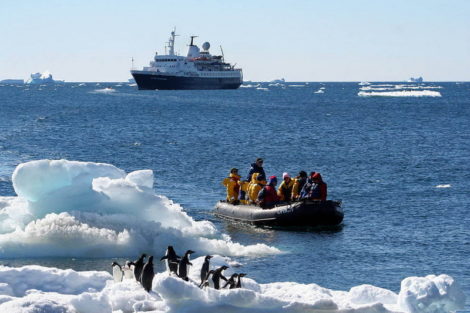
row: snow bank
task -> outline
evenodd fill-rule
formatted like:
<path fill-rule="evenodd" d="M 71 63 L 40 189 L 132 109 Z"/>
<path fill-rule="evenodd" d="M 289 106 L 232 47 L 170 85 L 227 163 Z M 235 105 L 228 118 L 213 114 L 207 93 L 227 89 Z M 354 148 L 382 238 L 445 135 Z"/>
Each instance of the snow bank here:
<path fill-rule="evenodd" d="M 35 266 L 27 266 L 16 268 L 0 266 L 0 311 L 13 313 L 22 312 L 100 313 L 113 312 L 203 312 L 207 313 L 232 312 L 276 312 L 369 313 L 414 313 L 418 312 L 433 313 L 447 313 L 463 308 L 465 299 L 459 287 L 452 278 L 446 275 L 421 277 L 410 277 L 403 280 L 399 295 L 391 291 L 369 285 L 356 286 L 348 291 L 337 291 L 324 288 L 314 284 L 300 284 L 292 282 L 280 282 L 268 284 L 260 284 L 244 276 L 241 289 L 217 290 L 210 288 L 199 289 L 192 281 L 187 282 L 166 273 L 157 273 L 153 281 L 152 291 L 148 293 L 131 278 L 115 284 L 108 272 L 80 272 Z M 195 260 L 190 279 L 198 282 L 197 277 L 203 256 Z M 214 260 L 214 266 L 219 266 L 228 260 L 217 256 Z M 224 274 L 231 275 L 230 269 Z"/>
<path fill-rule="evenodd" d="M 98 257 L 134 256 L 144 252 L 157 255 L 163 254 L 167 245 L 174 245 L 183 251 L 190 248 L 202 254 L 206 253 L 237 256 L 279 253 L 278 249 L 262 244 L 245 246 L 231 241 L 229 236 L 219 233 L 210 221 L 195 221 L 177 204 L 165 197 L 155 193 L 153 172 L 149 170 L 136 171 L 128 174 L 112 165 L 61 160 L 41 160 L 20 164 L 15 170 L 12 177 L 13 185 L 18 197 L 0 197 L 0 257 L 33 257 L 37 256 Z"/>

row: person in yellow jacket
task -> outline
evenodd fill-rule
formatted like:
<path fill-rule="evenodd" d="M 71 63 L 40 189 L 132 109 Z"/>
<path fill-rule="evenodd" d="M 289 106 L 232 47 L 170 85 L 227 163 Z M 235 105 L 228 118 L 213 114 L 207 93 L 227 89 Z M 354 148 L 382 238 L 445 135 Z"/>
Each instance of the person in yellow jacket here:
<path fill-rule="evenodd" d="M 238 174 L 238 169 L 234 168 L 232 168 L 230 172 L 230 175 L 222 181 L 222 183 L 226 188 L 227 192 L 227 196 L 226 198 L 227 202 L 229 202 L 233 204 L 237 204 L 239 202 L 238 200 L 240 188 L 239 180 L 240 182 L 240 177 Z"/>
<path fill-rule="evenodd" d="M 250 184 L 250 182 L 242 180 L 239 181 L 240 191 L 241 189 L 240 196 L 241 194 L 240 202 L 243 204 L 249 204 L 248 195 L 249 188 Z M 243 196 L 244 194 L 244 198 Z"/>
<path fill-rule="evenodd" d="M 284 173 L 283 174 L 283 180 L 279 187 L 277 191 L 277 193 L 280 199 L 280 201 L 289 202 L 292 200 L 291 197 L 294 184 L 294 182 L 291 178 L 289 174 L 286 172 Z"/>
<path fill-rule="evenodd" d="M 252 179 L 250 183 L 249 190 L 248 189 L 249 199 L 250 203 L 256 203 L 258 196 L 258 195 L 262 188 L 266 185 L 266 181 L 262 179 L 264 178 L 262 174 L 260 173 L 253 173 L 252 175 Z"/>
<path fill-rule="evenodd" d="M 292 200 L 296 200 L 300 199 L 300 193 L 307 180 L 307 173 L 304 171 L 300 171 L 298 176 L 294 178 L 294 182 L 292 190 L 292 194 L 291 198 Z"/>

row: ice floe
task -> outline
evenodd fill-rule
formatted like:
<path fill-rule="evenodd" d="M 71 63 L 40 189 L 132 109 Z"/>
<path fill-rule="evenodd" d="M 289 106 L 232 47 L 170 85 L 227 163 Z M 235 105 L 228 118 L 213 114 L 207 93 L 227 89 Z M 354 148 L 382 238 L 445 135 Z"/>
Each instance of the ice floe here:
<path fill-rule="evenodd" d="M 357 96 L 366 97 L 441 97 L 441 93 L 437 91 L 429 90 L 420 90 L 412 91 L 406 90 L 403 90 L 399 91 L 394 91 L 374 92 L 359 91 Z"/>
<path fill-rule="evenodd" d="M 247 255 L 251 256 L 281 253 L 277 248 L 261 244 L 245 246 L 232 241 L 228 235 L 220 233 L 210 221 L 195 221 L 181 207 L 164 196 L 156 194 L 153 188 L 154 182 L 153 170 L 143 170 L 126 173 L 110 164 L 92 163 L 62 160 L 40 160 L 21 164 L 14 171 L 12 181 L 17 197 L 0 197 L 0 258 L 11 257 L 59 256 L 76 257 L 107 257 L 136 255 L 142 252 L 153 253 L 161 253 L 167 245 L 173 244 L 184 249 L 194 248 L 200 253 L 218 253 L 224 255 Z"/>
<path fill-rule="evenodd" d="M 116 283 L 108 272 L 98 271 L 79 272 L 38 266 L 26 266 L 18 268 L 0 266 L 0 312 L 18 313 L 23 312 L 99 313 L 124 312 L 203 312 L 208 313 L 231 312 L 296 312 L 349 313 L 449 313 L 463 308 L 466 299 L 459 286 L 451 277 L 446 275 L 419 277 L 409 277 L 403 280 L 398 294 L 388 290 L 370 285 L 355 286 L 348 291 L 331 290 L 315 284 L 301 284 L 293 282 L 280 282 L 261 284 L 247 277 L 243 278 L 242 288 L 217 290 L 207 287 L 200 289 L 197 285 L 200 265 L 203 261 L 203 257 L 194 260 L 189 283 L 166 273 L 157 273 L 154 278 L 151 291 L 147 293 L 134 279 L 126 279 Z M 214 261 L 214 267 L 226 263 L 222 257 L 216 257 Z M 228 269 L 226 277 L 233 272 Z"/>

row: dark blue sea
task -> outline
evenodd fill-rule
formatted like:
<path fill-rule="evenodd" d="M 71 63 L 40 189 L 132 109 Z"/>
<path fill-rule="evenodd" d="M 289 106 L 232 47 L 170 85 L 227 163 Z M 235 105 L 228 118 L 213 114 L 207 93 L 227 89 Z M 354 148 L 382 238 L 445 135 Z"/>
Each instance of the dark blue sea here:
<path fill-rule="evenodd" d="M 41 159 L 63 159 L 109 163 L 128 171 L 151 168 L 155 173 L 155 191 L 177 202 L 196 220 L 210 220 L 223 232 L 242 244 L 265 243 L 288 252 L 280 255 L 248 259 L 238 258 L 248 275 L 261 283 L 280 281 L 312 282 L 328 288 L 343 290 L 362 284 L 370 284 L 399 292 L 401 280 L 407 277 L 447 273 L 459 282 L 466 295 L 470 295 L 470 141 L 470 83 L 426 83 L 428 90 L 440 93 L 441 97 L 391 96 L 358 96 L 361 86 L 357 83 L 286 83 L 281 86 L 254 83 L 238 90 L 210 91 L 138 91 L 137 87 L 119 83 L 70 83 L 48 86 L 0 85 L 0 196 L 14 196 L 11 175 L 18 163 Z M 259 228 L 227 222 L 212 215 L 213 205 L 226 194 L 221 182 L 232 167 L 237 167 L 244 176 L 248 173 L 249 165 L 258 157 L 263 157 L 266 174 L 280 176 L 286 171 L 294 175 L 300 170 L 320 172 L 328 185 L 329 198 L 343 200 L 345 219 L 341 228 L 332 230 L 305 229 L 287 230 Z M 18 259 L 0 261 L 11 265 L 37 264 L 82 270 L 109 270 L 110 259 L 65 259 Z M 395 86 L 403 83 L 387 83 Z"/>

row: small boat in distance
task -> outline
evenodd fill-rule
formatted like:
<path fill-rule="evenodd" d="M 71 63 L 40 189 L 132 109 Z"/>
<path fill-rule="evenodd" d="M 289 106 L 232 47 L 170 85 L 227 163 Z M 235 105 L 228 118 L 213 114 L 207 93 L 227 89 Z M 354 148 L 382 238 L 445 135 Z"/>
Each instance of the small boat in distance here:
<path fill-rule="evenodd" d="M 187 56 L 182 56 L 175 54 L 174 44 L 176 34 L 173 30 L 167 46 L 169 53 L 164 55 L 158 55 L 157 52 L 149 65 L 141 70 L 132 69 L 131 73 L 137 84 L 139 90 L 165 90 L 226 89 L 237 89 L 243 82 L 243 78 L 242 69 L 225 62 L 223 55 L 210 55 L 209 50 L 210 46 L 209 42 L 203 43 L 201 52 L 198 46 L 194 44 L 194 38 L 198 37 L 192 35 L 188 51 Z"/>
<path fill-rule="evenodd" d="M 276 226 L 307 226 L 311 227 L 324 226 L 338 226 L 343 222 L 344 214 L 341 205 L 341 201 L 329 200 L 324 201 L 316 200 L 302 200 L 281 204 L 270 209 L 264 209 L 258 206 L 240 204 L 236 206 L 225 201 L 220 201 L 215 205 L 214 214 L 220 217 L 242 222 L 250 223 L 255 225 Z"/>

